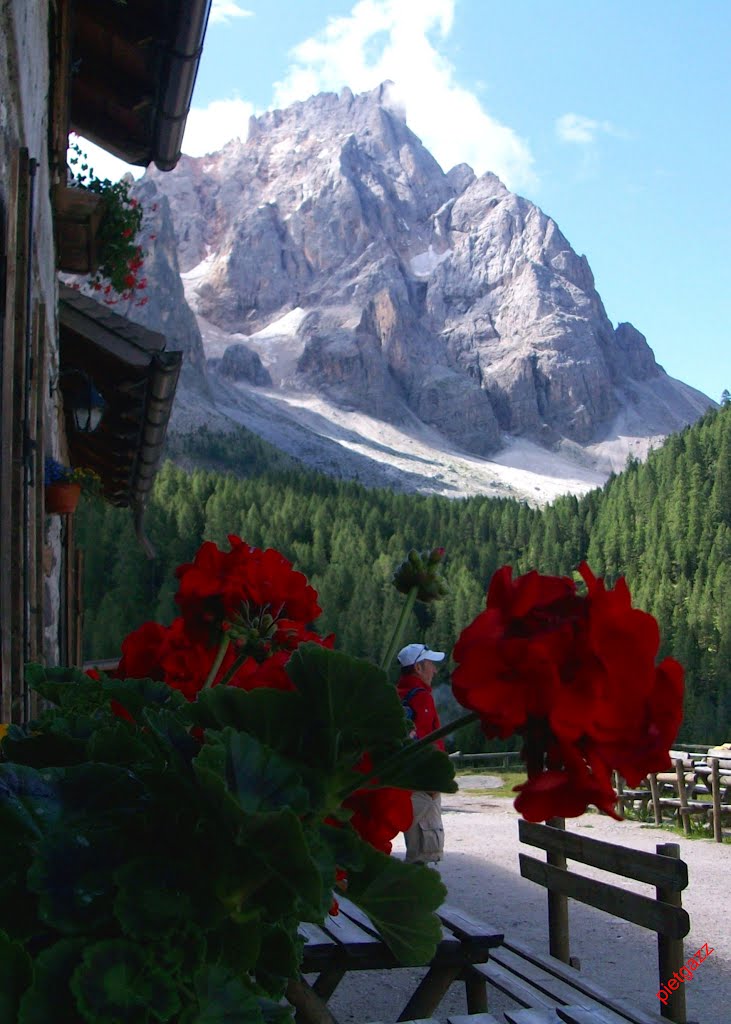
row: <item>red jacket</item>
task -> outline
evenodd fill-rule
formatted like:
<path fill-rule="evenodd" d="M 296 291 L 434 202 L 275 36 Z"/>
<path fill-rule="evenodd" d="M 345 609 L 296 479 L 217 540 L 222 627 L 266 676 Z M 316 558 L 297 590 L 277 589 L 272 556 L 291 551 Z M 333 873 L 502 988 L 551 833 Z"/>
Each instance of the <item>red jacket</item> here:
<path fill-rule="evenodd" d="M 403 701 L 411 690 L 418 688 L 408 702 L 413 712 L 413 722 L 417 738 L 422 738 L 441 726 L 431 691 L 417 674 L 412 672 L 399 677 L 397 688 L 399 698 Z M 434 743 L 439 749 L 445 750 L 444 741 L 438 740 Z"/>

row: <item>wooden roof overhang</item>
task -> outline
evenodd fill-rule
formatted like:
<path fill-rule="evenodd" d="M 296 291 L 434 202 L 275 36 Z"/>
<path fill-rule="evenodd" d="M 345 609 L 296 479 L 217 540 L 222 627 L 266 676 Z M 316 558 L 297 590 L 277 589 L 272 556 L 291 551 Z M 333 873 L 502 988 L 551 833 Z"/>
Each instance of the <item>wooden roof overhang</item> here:
<path fill-rule="evenodd" d="M 203 45 L 211 0 L 123 0 L 70 0 L 69 125 L 75 131 L 129 163 L 146 166 L 153 161 L 161 171 L 173 169 L 180 156 L 183 134 Z"/>
<path fill-rule="evenodd" d="M 68 404 L 64 402 L 70 460 L 73 465 L 89 467 L 101 477 L 104 498 L 114 505 L 132 507 L 142 543 L 142 514 L 160 461 L 182 361 L 182 352 L 165 351 L 166 336 L 136 324 L 61 282 L 59 301 L 60 351 L 60 387 L 77 371 L 87 374 L 105 401 L 104 413 L 98 428 L 92 434 L 76 431 Z"/>

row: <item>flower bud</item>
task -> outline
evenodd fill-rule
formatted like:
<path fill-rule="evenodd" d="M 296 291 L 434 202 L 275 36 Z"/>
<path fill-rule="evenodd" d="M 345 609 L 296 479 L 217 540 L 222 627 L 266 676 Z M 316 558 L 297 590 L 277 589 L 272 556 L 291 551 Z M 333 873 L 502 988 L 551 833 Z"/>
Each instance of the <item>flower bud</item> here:
<path fill-rule="evenodd" d="M 430 552 L 419 553 L 413 548 L 409 553 L 406 559 L 398 568 L 394 574 L 392 582 L 399 592 L 407 595 L 416 587 L 416 599 L 424 603 L 429 603 L 443 597 L 447 591 L 446 584 L 442 577 L 437 574 L 437 568 L 444 556 L 445 548 L 435 548 Z"/>

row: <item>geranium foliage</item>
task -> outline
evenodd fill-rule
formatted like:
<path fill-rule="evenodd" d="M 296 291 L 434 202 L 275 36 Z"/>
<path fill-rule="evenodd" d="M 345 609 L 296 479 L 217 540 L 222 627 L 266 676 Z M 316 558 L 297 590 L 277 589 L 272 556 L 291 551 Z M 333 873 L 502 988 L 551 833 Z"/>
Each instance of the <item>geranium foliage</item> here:
<path fill-rule="evenodd" d="M 339 889 L 368 915 L 403 965 L 428 963 L 442 934 L 435 911 L 447 893 L 436 871 L 390 857 L 392 839 L 412 823 L 410 790 L 455 792 L 453 766 L 433 741 L 466 721 L 479 719 L 488 736 L 522 735 L 529 777 L 515 804 L 527 819 L 580 814 L 591 804 L 614 814 L 610 770 L 616 766 L 630 781 L 665 766 L 680 718 L 683 669 L 669 658 L 656 665 L 659 635 L 653 618 L 634 608 L 623 580 L 611 591 L 584 566 L 585 594 L 568 578 L 528 574 L 515 580 L 507 566 L 494 576 L 484 610 L 462 634 L 455 649 L 454 693 L 471 713 L 421 741 L 409 741 L 402 705 L 383 668 L 336 650 L 312 628 L 320 609 L 316 592 L 278 551 L 257 549 L 232 536 L 226 551 L 208 542 L 177 572 L 179 616 L 167 627 L 148 621 L 125 639 L 116 673 L 28 667 L 28 682 L 46 702 L 37 720 L 9 728 L 2 742 L 0 805 L 0 1020 L 102 1024 L 274 1022 L 290 1019 L 283 993 L 301 964 L 300 922 L 320 923 L 336 910 Z M 397 573 L 396 585 L 412 600 L 435 601 L 443 589 L 436 572 L 444 550 L 408 560 L 417 575 Z"/>
<path fill-rule="evenodd" d="M 190 703 L 176 689 L 148 680 L 91 679 L 77 670 L 30 669 L 30 683 L 55 706 L 26 727 L 12 726 L 4 741 L 5 762 L 0 765 L 0 925 L 2 942 L 17 966 L 13 976 L 31 982 L 25 988 L 16 981 L 3 998 L 15 1000 L 18 1022 L 35 1021 L 47 1003 L 49 978 L 68 1011 L 64 1021 L 224 1021 L 235 1004 L 239 1020 L 267 1020 L 302 952 L 296 932 L 299 921 L 321 922 L 331 907 L 336 868 L 347 871 L 349 896 L 367 912 L 376 911 L 397 954 L 410 962 L 428 960 L 440 935 L 434 911 L 445 895 L 439 876 L 425 868 L 404 864 L 371 847 L 350 822 L 360 813 L 366 836 L 371 820 L 361 801 L 356 812 L 346 805 L 370 744 L 372 763 L 406 743 L 398 698 L 384 676 L 371 666 L 309 643 L 298 652 L 297 676 L 327 681 L 328 701 L 312 701 L 296 690 L 212 688 Z M 437 756 L 411 771 L 412 787 L 454 788 L 449 760 Z M 384 710 L 383 730 L 375 743 L 370 718 L 361 724 L 352 694 L 366 684 L 373 704 Z M 368 788 L 383 801 L 373 808 L 377 821 L 388 820 L 388 787 Z M 405 902 L 409 905 L 408 927 L 399 924 Z"/>

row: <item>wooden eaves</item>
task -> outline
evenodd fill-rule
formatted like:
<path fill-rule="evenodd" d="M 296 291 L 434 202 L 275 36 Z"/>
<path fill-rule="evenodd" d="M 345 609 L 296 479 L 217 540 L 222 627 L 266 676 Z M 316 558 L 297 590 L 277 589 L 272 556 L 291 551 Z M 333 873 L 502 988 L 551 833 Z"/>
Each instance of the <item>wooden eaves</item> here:
<path fill-rule="evenodd" d="M 97 430 L 92 433 L 82 433 L 74 429 L 71 413 L 66 404 L 68 446 L 72 464 L 91 468 L 101 477 L 104 498 L 114 505 L 132 508 L 140 541 L 147 547 L 142 531 L 142 516 L 162 454 L 182 361 L 182 352 L 165 350 L 165 336 L 135 323 L 61 282 L 59 289 L 60 365 L 59 387 L 77 371 L 87 374 L 105 401 L 104 415 Z"/>

